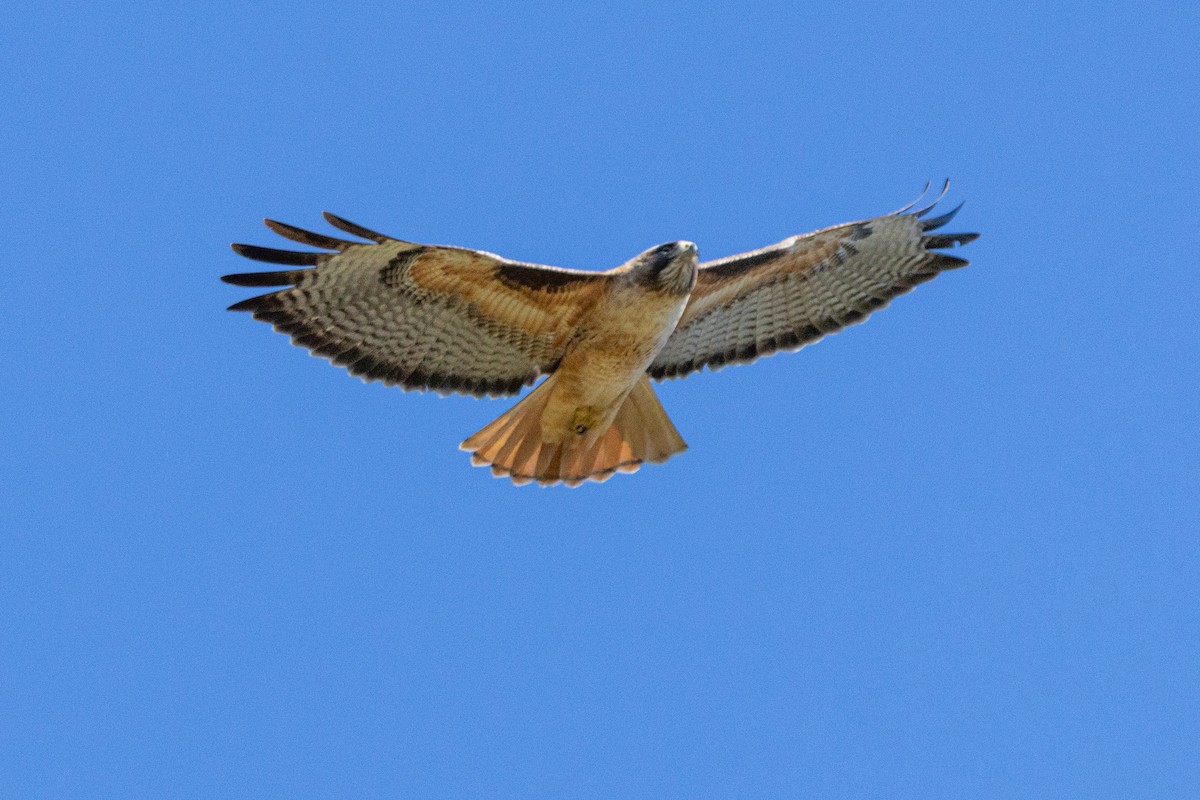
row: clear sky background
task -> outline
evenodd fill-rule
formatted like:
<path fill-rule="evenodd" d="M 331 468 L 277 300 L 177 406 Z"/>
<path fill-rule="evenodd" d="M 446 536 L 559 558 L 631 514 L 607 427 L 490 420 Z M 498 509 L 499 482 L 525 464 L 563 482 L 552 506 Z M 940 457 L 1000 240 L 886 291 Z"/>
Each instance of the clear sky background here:
<path fill-rule="evenodd" d="M 0 411 L 0 796 L 30 798 L 1184 797 L 1200 797 L 1200 469 L 1196 230 L 1200 209 L 1200 13 L 1189 3 L 807 4 L 303 4 L 39 4 L 10 6 L 0 37 L 0 206 L 5 364 Z M 471 246 L 534 262 L 600 270 L 664 240 L 691 238 L 710 259 L 897 208 L 946 175 L 964 208 L 950 230 L 979 231 L 967 269 L 943 275 L 860 325 L 802 351 L 660 385 L 659 396 L 692 449 L 667 464 L 575 490 L 518 488 L 471 467 L 455 445 L 512 403 L 404 393 L 353 379 L 226 306 L 250 294 L 217 279 L 254 266 L 229 252 L 229 241 L 274 245 L 263 215 L 323 231 L 322 208 L 404 239 Z"/>

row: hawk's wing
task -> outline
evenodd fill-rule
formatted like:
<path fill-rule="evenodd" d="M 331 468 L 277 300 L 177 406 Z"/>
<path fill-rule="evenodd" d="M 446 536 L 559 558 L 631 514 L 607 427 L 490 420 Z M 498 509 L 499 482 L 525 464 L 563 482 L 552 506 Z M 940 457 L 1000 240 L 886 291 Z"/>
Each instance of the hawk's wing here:
<path fill-rule="evenodd" d="M 489 253 L 453 247 L 420 245 L 387 237 L 326 213 L 325 218 L 337 228 L 372 242 L 353 242 L 317 234 L 269 220 L 267 226 L 293 241 L 335 252 L 298 252 L 235 244 L 232 249 L 244 256 L 265 262 L 312 268 L 223 276 L 224 281 L 241 286 L 289 286 L 233 305 L 230 310 L 253 312 L 254 317 L 291 336 L 292 341 L 368 380 L 380 380 L 409 389 L 433 389 L 441 393 L 458 392 L 479 396 L 513 394 L 556 366 L 581 314 L 603 291 L 606 278 L 602 273 L 560 269 L 510 261 Z"/>
<path fill-rule="evenodd" d="M 865 318 L 871 312 L 944 270 L 965 266 L 969 262 L 936 251 L 973 241 L 979 234 L 930 234 L 950 220 L 958 209 L 932 219 L 922 219 L 934 205 L 910 214 L 907 209 L 874 219 L 840 225 L 791 238 L 762 249 L 700 264 L 695 287 L 678 325 L 647 371 L 656 379 L 680 377 L 707 366 L 713 369 L 732 363 L 746 363 L 779 350 L 793 350 Z"/>

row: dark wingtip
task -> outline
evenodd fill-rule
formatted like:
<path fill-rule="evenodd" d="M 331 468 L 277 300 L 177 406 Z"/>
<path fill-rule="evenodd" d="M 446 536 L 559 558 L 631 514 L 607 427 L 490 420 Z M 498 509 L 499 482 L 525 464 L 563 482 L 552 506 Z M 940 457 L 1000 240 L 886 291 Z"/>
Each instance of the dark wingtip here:
<path fill-rule="evenodd" d="M 292 225 L 267 218 L 263 222 L 270 230 L 281 236 L 305 245 L 337 251 L 343 251 L 357 243 L 306 230 Z"/>
<path fill-rule="evenodd" d="M 234 243 L 230 246 L 236 253 L 250 259 L 264 262 L 295 266 L 314 266 L 330 254 L 311 252 L 288 251 L 238 243 Z"/>
<path fill-rule="evenodd" d="M 949 248 L 957 246 L 965 245 L 979 238 L 980 234 L 976 233 L 955 233 L 951 234 L 932 234 L 923 236 L 921 240 L 924 247 L 931 249 Z"/>
<path fill-rule="evenodd" d="M 950 181 L 947 177 L 936 199 L 927 206 L 916 212 L 915 215 L 919 218 L 923 217 L 939 203 L 943 200 L 950 188 Z"/>
<path fill-rule="evenodd" d="M 288 271 L 232 274 L 221 276 L 222 281 L 233 285 L 245 287 L 267 287 L 296 285 L 307 270 L 290 270 Z"/>
<path fill-rule="evenodd" d="M 933 230 L 941 227 L 954 218 L 966 202 L 964 201 L 946 213 L 922 222 L 922 230 L 926 231 Z"/>
<path fill-rule="evenodd" d="M 243 312 L 251 312 L 255 311 L 261 306 L 262 296 L 251 298 L 230 305 L 227 309 L 228 311 Z"/>
<path fill-rule="evenodd" d="M 371 241 L 381 244 L 391 239 L 390 237 L 356 224 L 327 211 L 323 211 L 322 215 L 327 222 L 340 230 L 362 238 Z"/>
<path fill-rule="evenodd" d="M 932 263 L 936 267 L 940 270 L 948 270 L 961 268 L 966 266 L 970 263 L 968 260 L 944 254 L 939 254 Z"/>
<path fill-rule="evenodd" d="M 907 212 L 917 205 L 924 197 L 931 185 L 931 181 L 927 180 L 927 181 L 919 196 L 913 201 L 907 205 L 892 213 L 897 216 Z"/>

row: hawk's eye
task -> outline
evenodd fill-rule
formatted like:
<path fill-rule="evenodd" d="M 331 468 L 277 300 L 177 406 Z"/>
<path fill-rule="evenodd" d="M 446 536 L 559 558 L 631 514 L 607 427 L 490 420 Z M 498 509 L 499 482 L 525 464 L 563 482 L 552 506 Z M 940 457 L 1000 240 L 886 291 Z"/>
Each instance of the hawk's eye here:
<path fill-rule="evenodd" d="M 668 244 L 664 244 L 658 247 L 657 249 L 659 253 L 666 254 L 672 251 L 675 247 L 674 243 L 670 243 Z"/>

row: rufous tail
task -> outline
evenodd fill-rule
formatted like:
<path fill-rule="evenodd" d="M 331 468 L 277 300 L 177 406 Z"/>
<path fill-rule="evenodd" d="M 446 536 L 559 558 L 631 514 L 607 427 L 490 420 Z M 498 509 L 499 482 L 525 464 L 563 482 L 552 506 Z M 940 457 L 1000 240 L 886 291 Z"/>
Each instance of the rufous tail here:
<path fill-rule="evenodd" d="M 506 476 L 519 485 L 534 481 L 545 486 L 561 482 L 574 488 L 586 480 L 605 481 L 616 472 L 636 472 L 643 462 L 661 463 L 688 447 L 664 411 L 646 376 L 639 380 L 618 411 L 610 428 L 588 446 L 575 439 L 554 443 L 544 442 L 541 421 L 556 375 L 552 375 L 514 407 L 463 442 L 459 447 L 472 453 L 472 464 L 478 466 L 490 465 L 494 477 Z"/>

